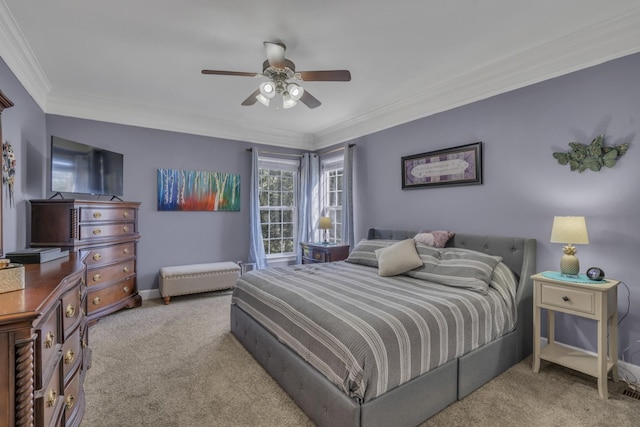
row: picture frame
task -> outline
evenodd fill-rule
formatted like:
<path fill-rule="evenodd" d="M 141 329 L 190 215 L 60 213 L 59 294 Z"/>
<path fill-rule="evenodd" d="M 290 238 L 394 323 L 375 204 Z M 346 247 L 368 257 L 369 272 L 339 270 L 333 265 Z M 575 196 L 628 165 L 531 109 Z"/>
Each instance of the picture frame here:
<path fill-rule="evenodd" d="M 442 186 L 481 185 L 483 181 L 482 169 L 483 157 L 482 152 L 483 142 L 478 142 L 424 153 L 401 157 L 402 175 L 402 190 L 409 189 Z"/>

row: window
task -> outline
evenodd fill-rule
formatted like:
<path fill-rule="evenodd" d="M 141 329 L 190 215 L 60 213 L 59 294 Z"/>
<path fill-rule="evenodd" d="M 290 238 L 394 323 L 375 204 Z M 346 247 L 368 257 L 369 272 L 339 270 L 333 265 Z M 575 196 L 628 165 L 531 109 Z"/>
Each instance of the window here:
<path fill-rule="evenodd" d="M 329 230 L 328 239 L 330 243 L 342 243 L 342 199 L 343 177 L 343 161 L 341 156 L 321 161 L 322 175 L 322 208 L 321 215 L 330 217 L 332 222 L 332 229 Z"/>
<path fill-rule="evenodd" d="M 265 253 L 269 257 L 295 254 L 294 244 L 296 229 L 296 198 L 298 175 L 298 162 L 285 160 L 261 158 L 259 162 L 259 189 L 260 217 Z"/>

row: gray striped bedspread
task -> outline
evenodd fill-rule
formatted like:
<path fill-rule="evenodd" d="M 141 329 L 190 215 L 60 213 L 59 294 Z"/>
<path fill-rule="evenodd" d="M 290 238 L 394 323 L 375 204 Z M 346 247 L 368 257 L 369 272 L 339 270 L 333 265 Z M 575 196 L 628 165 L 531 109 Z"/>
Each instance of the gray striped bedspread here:
<path fill-rule="evenodd" d="M 506 290 L 490 287 L 486 294 L 460 288 L 437 284 L 406 276 L 380 277 L 377 268 L 341 262 L 312 264 L 254 270 L 239 277 L 231 301 L 254 318 L 275 336 L 351 397 L 363 402 L 368 401 L 418 376 L 489 342 L 511 330 L 515 323 L 515 288 Z"/>

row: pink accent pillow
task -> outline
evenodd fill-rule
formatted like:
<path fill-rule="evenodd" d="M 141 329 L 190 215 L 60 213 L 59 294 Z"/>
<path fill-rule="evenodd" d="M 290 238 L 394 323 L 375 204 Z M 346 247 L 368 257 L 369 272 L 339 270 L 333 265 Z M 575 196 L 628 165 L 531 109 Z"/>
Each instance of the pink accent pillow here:
<path fill-rule="evenodd" d="M 439 248 L 444 248 L 446 244 L 455 234 L 454 232 L 446 231 L 426 231 L 420 230 L 414 238 L 415 241 L 424 244 L 424 245 Z"/>

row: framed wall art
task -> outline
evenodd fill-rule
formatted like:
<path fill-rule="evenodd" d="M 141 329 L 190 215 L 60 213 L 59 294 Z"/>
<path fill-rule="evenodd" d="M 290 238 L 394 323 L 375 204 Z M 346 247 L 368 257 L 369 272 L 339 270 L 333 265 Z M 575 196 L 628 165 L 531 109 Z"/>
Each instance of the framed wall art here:
<path fill-rule="evenodd" d="M 194 171 L 170 169 L 158 169 L 157 175 L 158 211 L 240 211 L 240 174 L 235 174 L 201 171 Z"/>
<path fill-rule="evenodd" d="M 402 190 L 407 189 L 451 185 L 473 185 L 482 184 L 482 142 L 470 144 L 434 151 L 402 157 Z"/>

